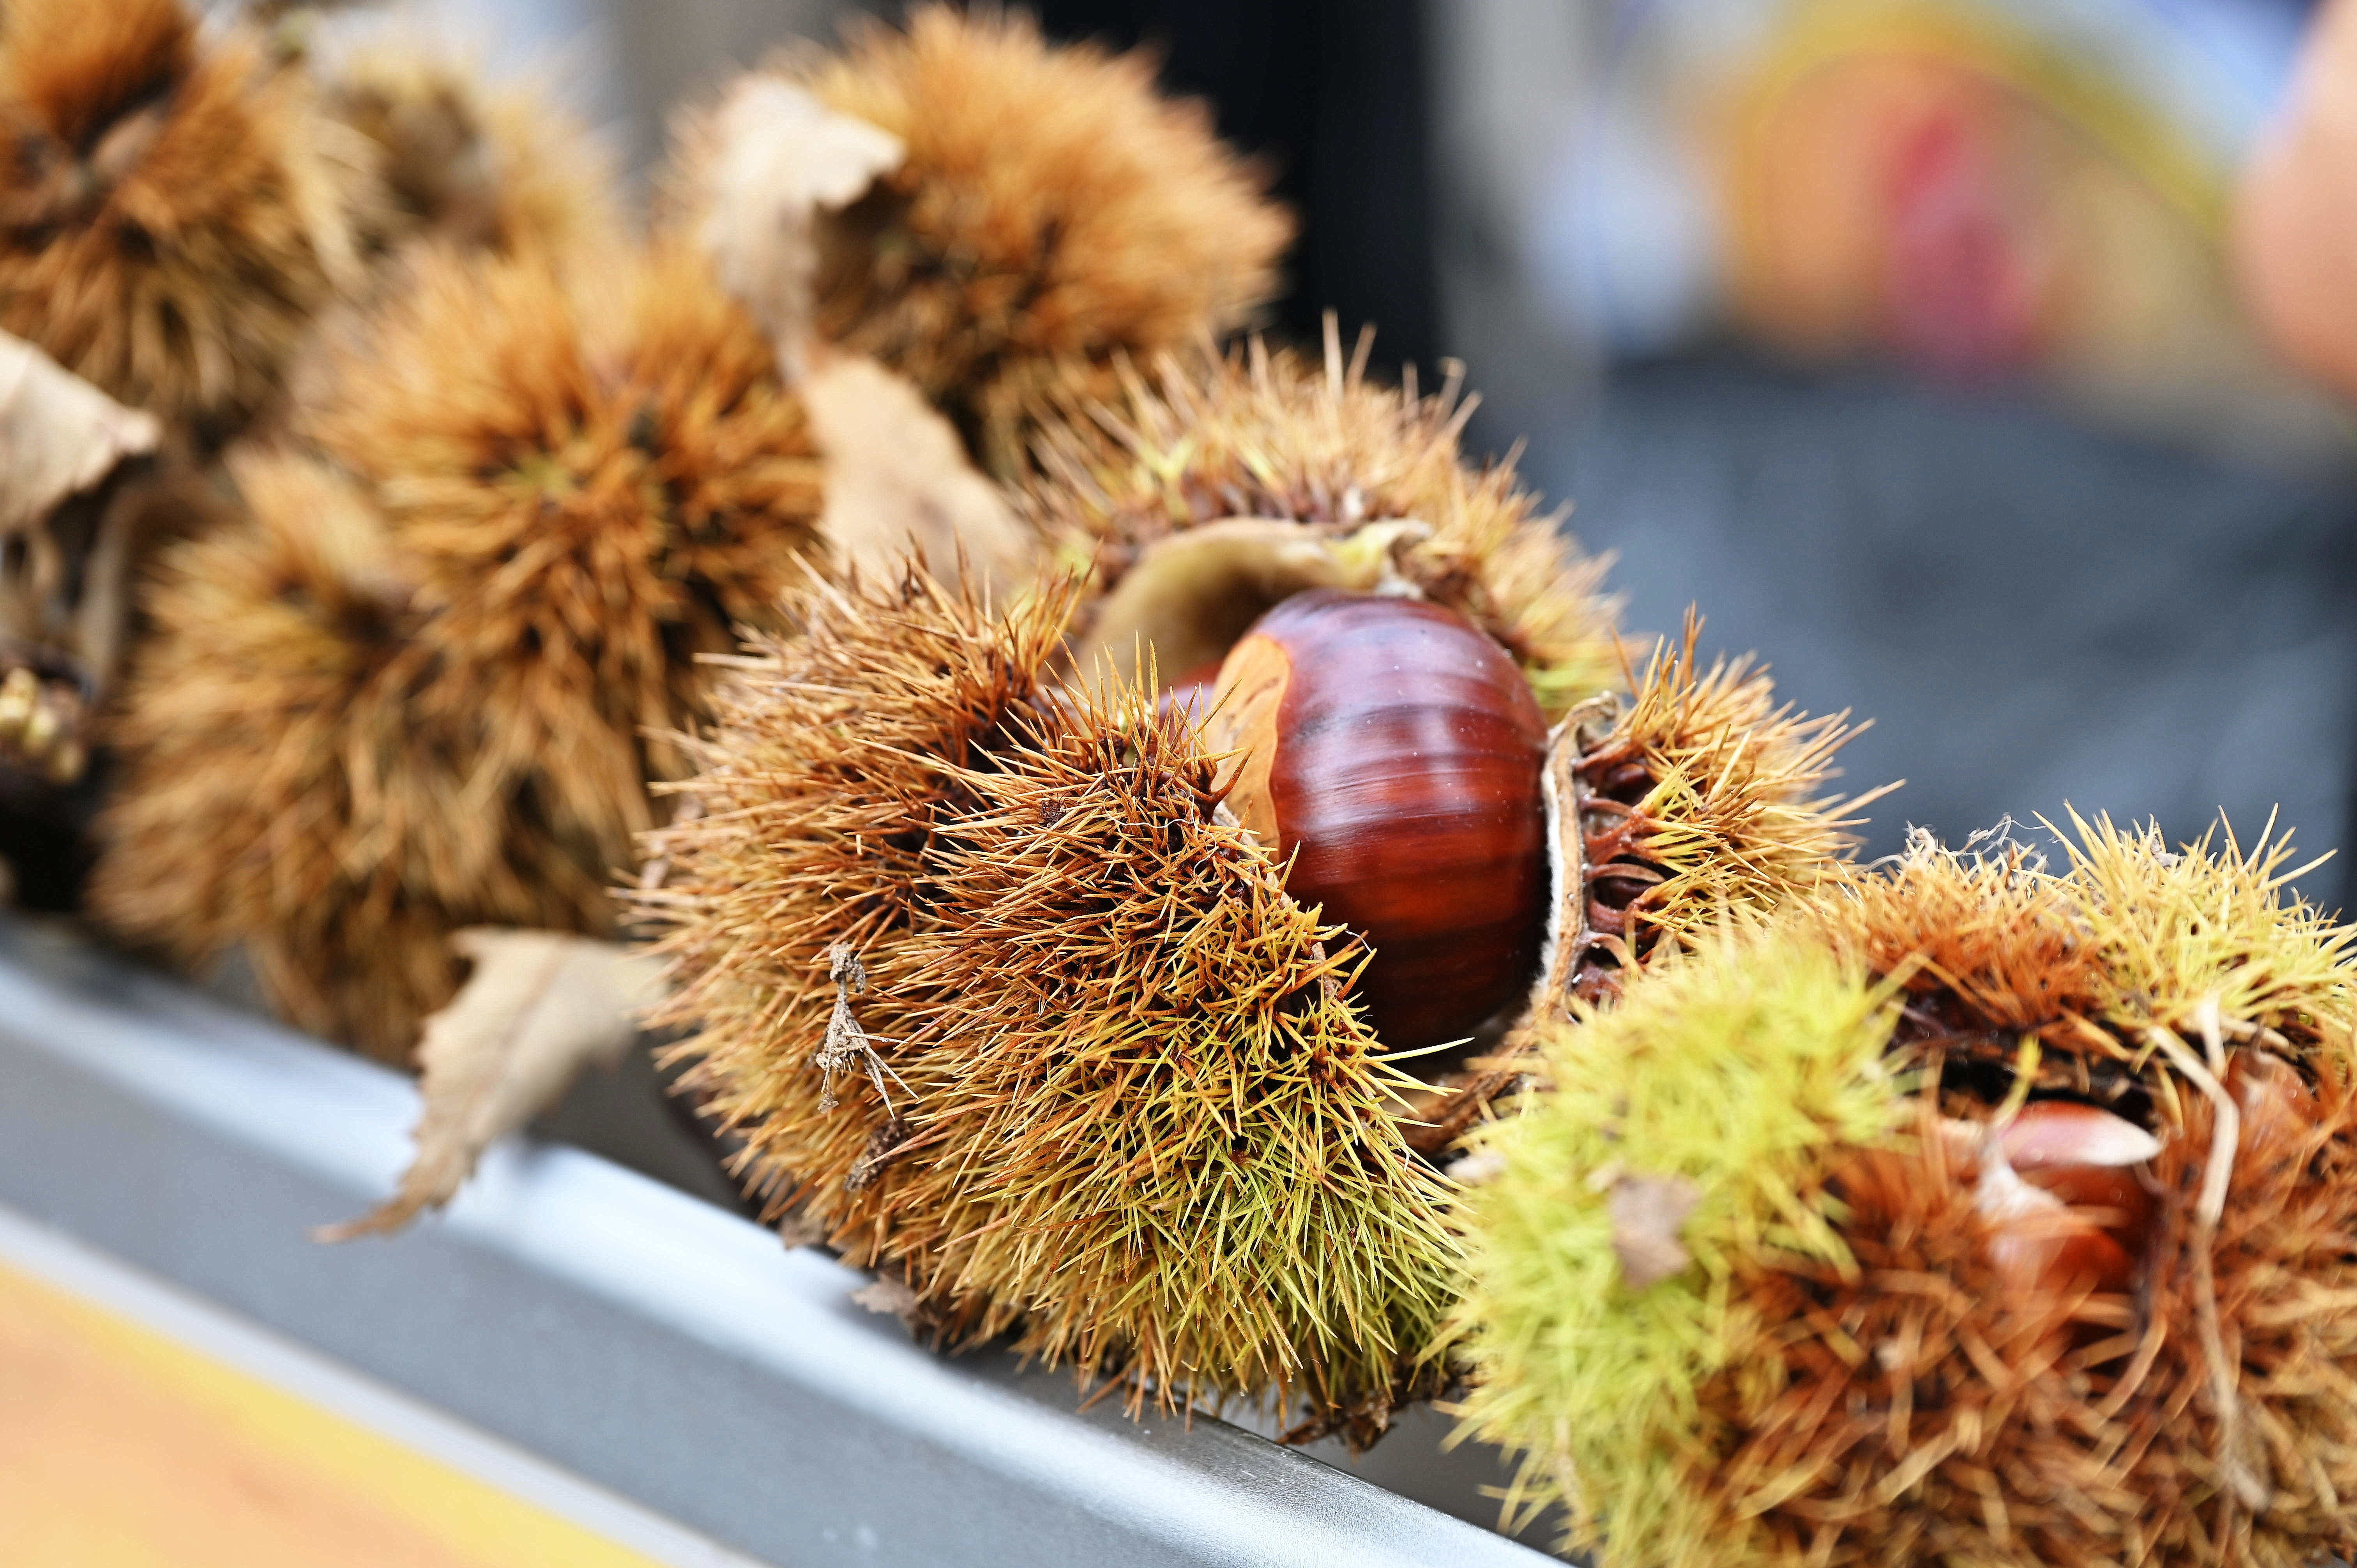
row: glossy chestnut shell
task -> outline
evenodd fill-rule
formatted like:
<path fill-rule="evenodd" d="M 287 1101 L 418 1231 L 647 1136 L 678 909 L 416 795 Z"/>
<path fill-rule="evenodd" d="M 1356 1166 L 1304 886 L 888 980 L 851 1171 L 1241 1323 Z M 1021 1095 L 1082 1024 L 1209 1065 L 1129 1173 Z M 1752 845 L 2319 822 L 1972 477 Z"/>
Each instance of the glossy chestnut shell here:
<path fill-rule="evenodd" d="M 1215 750 L 1241 749 L 1228 768 L 1230 807 L 1280 858 L 1290 860 L 1287 892 L 1365 939 L 1373 952 L 1356 987 L 1378 1037 L 1396 1050 L 1461 1039 L 1523 993 L 1535 972 L 1547 881 L 1543 772 L 1547 728 L 1521 670 L 1491 639 L 1457 613 L 1420 600 L 1319 589 L 1289 597 L 1258 620 L 1224 660 L 1205 736 Z"/>

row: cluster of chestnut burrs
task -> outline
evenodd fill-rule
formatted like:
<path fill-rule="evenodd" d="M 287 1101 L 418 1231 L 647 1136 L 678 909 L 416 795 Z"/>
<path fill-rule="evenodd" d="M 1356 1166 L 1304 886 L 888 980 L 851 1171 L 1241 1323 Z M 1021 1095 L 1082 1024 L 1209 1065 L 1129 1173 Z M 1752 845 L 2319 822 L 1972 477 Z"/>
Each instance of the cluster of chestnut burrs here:
<path fill-rule="evenodd" d="M 1600 575 L 1505 464 L 1467 460 L 1459 386 L 1383 385 L 1358 349 L 1211 348 L 1270 294 L 1288 222 L 1197 112 L 1158 97 L 1146 62 L 1049 44 L 1022 21 L 938 10 L 747 76 L 683 121 L 657 220 L 637 240 L 542 115 L 425 66 L 332 68 L 298 30 L 201 29 L 181 0 L 15 1 L 0 22 L 0 110 L 32 153 L 0 181 L 0 762 L 99 800 L 91 912 L 106 930 L 197 973 L 242 960 L 288 1019 L 423 1070 L 419 1165 L 371 1230 L 449 1199 L 483 1146 L 649 1022 L 764 1214 L 895 1281 L 910 1322 L 945 1346 L 1004 1344 L 1164 1404 L 1275 1403 L 1297 1435 L 1373 1442 L 1408 1402 L 1440 1398 L 1523 1460 L 1516 1508 L 1560 1508 L 1566 1542 L 1620 1563 L 2309 1563 L 2357 1541 L 2357 1138 L 2346 933 L 2293 898 L 2282 843 L 2167 849 L 2157 834 L 2074 822 L 2054 864 L 2006 837 L 1855 865 L 1856 799 L 1827 794 L 1844 721 L 1793 714 L 1749 661 L 1698 659 L 1698 623 L 1648 650 L 1620 636 Z"/>

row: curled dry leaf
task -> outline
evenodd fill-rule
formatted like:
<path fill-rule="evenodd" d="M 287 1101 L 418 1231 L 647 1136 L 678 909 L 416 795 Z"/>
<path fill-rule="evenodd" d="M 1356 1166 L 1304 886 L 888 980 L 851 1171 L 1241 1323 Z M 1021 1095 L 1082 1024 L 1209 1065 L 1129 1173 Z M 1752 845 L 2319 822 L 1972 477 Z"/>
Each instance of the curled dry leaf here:
<path fill-rule="evenodd" d="M 97 485 L 125 457 L 155 452 L 161 441 L 161 426 L 153 415 L 121 405 L 23 340 L 0 332 L 0 536 L 13 536 L 41 521 L 65 499 Z"/>
<path fill-rule="evenodd" d="M 1394 551 L 1430 536 L 1430 527 L 1411 519 L 1372 522 L 1343 536 L 1286 519 L 1236 517 L 1167 534 L 1149 546 L 1099 606 L 1092 624 L 1075 648 L 1075 668 L 1092 678 L 1107 671 L 1124 681 L 1134 680 L 1147 649 L 1164 682 L 1220 660 L 1262 614 L 1296 593 L 1321 587 L 1349 591 L 1414 591 L 1394 565 Z"/>
<path fill-rule="evenodd" d="M 1008 589 L 1029 576 L 1032 541 L 995 488 L 969 465 L 962 439 L 916 388 L 869 359 L 825 352 L 813 339 L 813 285 L 819 258 L 813 225 L 817 212 L 851 204 L 905 156 L 900 139 L 866 122 L 829 109 L 809 92 L 774 76 L 756 74 L 737 82 L 717 110 L 702 241 L 722 285 L 751 309 L 776 344 L 782 376 L 801 394 L 827 470 L 826 502 L 819 528 L 845 565 L 880 575 L 914 549 L 941 575 L 974 571 L 995 589 Z"/>
<path fill-rule="evenodd" d="M 1681 1230 L 1702 1197 L 1701 1190 L 1690 1178 L 1625 1174 L 1611 1185 L 1607 1208 L 1613 1226 L 1612 1245 L 1629 1289 L 1643 1290 L 1684 1270 L 1693 1259 L 1681 1240 Z"/>
<path fill-rule="evenodd" d="M 1032 535 L 1016 518 L 998 489 L 974 468 L 953 427 L 906 381 L 865 357 L 832 354 L 821 357 L 800 385 L 813 437 L 826 463 L 826 496 L 818 529 L 843 564 L 878 579 L 890 576 L 912 549 L 945 581 L 967 575 L 999 595 L 1029 579 L 1035 552 Z"/>
<path fill-rule="evenodd" d="M 319 1239 L 329 1241 L 398 1230 L 425 1208 L 440 1207 L 458 1192 L 485 1149 L 554 1101 L 587 1065 L 613 1063 L 635 1038 L 637 1015 L 662 996 L 662 961 L 611 942 L 550 931 L 474 928 L 457 932 L 452 944 L 476 966 L 457 998 L 427 1019 L 419 1050 L 425 1111 L 415 1132 L 416 1152 L 393 1197 L 365 1216 L 319 1231 Z"/>
<path fill-rule="evenodd" d="M 741 79 L 719 106 L 702 242 L 722 285 L 751 309 L 776 343 L 790 383 L 803 374 L 813 317 L 812 293 L 818 255 L 813 220 L 818 209 L 843 208 L 862 196 L 876 177 L 898 166 L 906 150 L 899 138 L 871 124 L 834 111 L 805 91 L 769 74 Z"/>
<path fill-rule="evenodd" d="M 852 1293 L 849 1299 L 869 1312 L 898 1316 L 912 1327 L 916 1326 L 919 1298 L 914 1290 L 902 1280 L 891 1277 L 882 1277 Z"/>
<path fill-rule="evenodd" d="M 162 427 L 151 414 L 124 407 L 21 339 L 0 333 L 0 650 L 10 667 L 0 680 L 0 760 L 57 785 L 70 784 L 81 776 L 86 757 L 84 691 L 106 681 L 121 643 L 141 510 L 135 499 L 120 494 L 61 527 L 58 514 L 70 499 L 99 489 L 124 461 L 156 452 Z"/>

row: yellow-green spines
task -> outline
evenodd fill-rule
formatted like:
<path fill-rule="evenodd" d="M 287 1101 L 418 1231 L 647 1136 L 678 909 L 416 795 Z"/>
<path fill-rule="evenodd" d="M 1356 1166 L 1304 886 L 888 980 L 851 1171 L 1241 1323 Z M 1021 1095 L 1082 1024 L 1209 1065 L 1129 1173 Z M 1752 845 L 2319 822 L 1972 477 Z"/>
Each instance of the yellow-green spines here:
<path fill-rule="evenodd" d="M 1281 868 L 1218 808 L 1211 758 L 1142 692 L 1048 695 L 1044 672 L 1073 606 L 1069 589 L 995 616 L 913 574 L 891 590 L 812 602 L 805 637 L 751 669 L 724 703 L 706 772 L 687 783 L 703 815 L 658 836 L 669 875 L 647 906 L 668 924 L 685 983 L 670 1017 L 700 1024 L 694 1079 L 753 1143 L 757 1176 L 818 1218 L 854 1261 L 898 1270 L 918 1292 L 920 1309 L 953 1340 L 1014 1331 L 1019 1347 L 1163 1399 L 1298 1396 L 1318 1421 L 1372 1435 L 1413 1382 L 1454 1277 L 1438 1176 L 1409 1157 L 1394 1120 L 1401 1085 L 1344 997 L 1339 941 L 1283 893 Z M 866 988 L 842 993 L 880 1063 L 827 1077 L 823 1042 L 838 992 L 834 943 L 857 951 Z"/>
<path fill-rule="evenodd" d="M 1523 1501 L 1544 1505 L 1579 1487 L 1568 1544 L 1586 1549 L 1609 1540 L 1616 1563 L 1744 1562 L 1747 1526 L 1695 1492 L 1718 1433 L 1696 1396 L 1707 1379 L 1734 1370 L 1769 1326 L 1737 1284 L 1750 1260 L 1768 1247 L 1843 1269 L 1849 1253 L 1825 1211 L 1824 1175 L 1829 1151 L 1885 1144 L 1902 1129 L 1905 1098 L 1880 1061 L 1895 1006 L 1862 971 L 1803 934 L 1722 927 L 1695 953 L 1668 957 L 1614 1008 L 1546 1040 L 1542 1076 L 1547 1092 L 1473 1135 L 1478 1160 L 1501 1167 L 1463 1198 L 1475 1284 L 1454 1321 L 1479 1328 L 1464 1352 L 1478 1381 L 1464 1411 L 1469 1423 L 1523 1455 Z M 1616 1251 L 1615 1198 L 1632 1183 L 1690 1183 L 1694 1207 L 1679 1233 L 1694 1266 L 1645 1290 L 1628 1288 Z"/>
<path fill-rule="evenodd" d="M 631 834 L 661 821 L 646 785 L 684 767 L 669 736 L 697 720 L 707 675 L 696 657 L 733 649 L 735 626 L 766 623 L 815 547 L 822 478 L 799 404 L 778 381 L 769 344 L 692 258 L 666 250 L 637 262 L 608 296 L 585 295 L 540 262 L 434 251 L 329 360 L 331 373 L 296 424 L 298 441 L 239 470 L 257 518 L 238 539 L 176 557 L 122 722 L 126 773 L 109 817 L 92 907 L 118 929 L 199 966 L 236 943 L 262 950 L 273 1001 L 305 1025 L 380 1054 L 402 1055 L 457 977 L 445 938 L 467 923 L 518 924 L 596 932 L 611 929 L 610 880 L 633 859 Z M 301 532 L 311 491 L 331 492 L 342 532 L 376 541 L 365 594 L 314 569 Z M 240 710 L 224 722 L 202 721 L 233 692 Z"/>
<path fill-rule="evenodd" d="M 1600 595 L 1602 564 L 1582 556 L 1509 466 L 1467 467 L 1458 435 L 1470 407 L 1450 384 L 1432 397 L 1368 380 L 1362 357 L 1346 361 L 1330 334 L 1322 365 L 1254 343 L 1235 356 L 1160 360 L 1151 379 L 1127 376 L 1124 396 L 1048 426 L 1039 446 L 1047 477 L 1033 489 L 1033 511 L 1046 535 L 1094 568 L 1099 587 L 1114 589 L 1145 550 L 1169 534 L 1230 518 L 1285 519 L 1337 536 L 1372 521 L 1413 520 L 1430 531 L 1398 553 L 1399 571 L 1427 597 L 1466 615 L 1516 658 L 1550 719 L 1622 678 L 1613 605 Z"/>
<path fill-rule="evenodd" d="M 1212 765 L 1189 733 L 1157 715 L 1151 696 L 1132 691 L 1060 710 L 1058 723 L 974 779 L 974 811 L 942 828 L 936 929 L 920 978 L 942 999 L 910 1043 L 942 1058 L 912 1113 L 914 1157 L 893 1200 L 938 1214 L 946 1242 L 935 1269 L 952 1314 L 984 1335 L 1020 1323 L 1018 1345 L 1092 1374 L 1116 1369 L 1165 1399 L 1299 1392 L 1318 1414 L 1357 1419 L 1372 1436 L 1410 1381 L 1452 1288 L 1451 1251 L 1438 1220 L 1441 1182 L 1406 1152 L 1394 1115 L 1414 1081 L 1377 1060 L 1378 1045 L 1344 998 L 1342 942 L 1284 893 L 1282 870 L 1249 833 L 1217 811 Z"/>
<path fill-rule="evenodd" d="M 2012 850 L 1962 859 L 1920 843 L 1900 864 L 1787 908 L 1763 929 L 1706 938 L 1699 952 L 1632 977 L 1620 1008 L 1548 1039 L 1551 1092 L 1480 1135 L 1499 1171 L 1464 1200 L 1476 1284 L 1461 1316 L 1482 1382 L 1467 1408 L 1475 1426 L 1523 1452 L 1525 1502 L 1567 1506 L 1570 1543 L 1598 1546 L 1607 1564 L 2307 1563 L 2349 1551 L 2357 1519 L 2357 1334 L 2343 1305 L 2357 1288 L 2357 1122 L 2343 933 L 2283 897 L 2283 848 L 2166 854 L 2156 836 L 2083 825 L 2064 874 Z M 2007 1219 L 1991 1150 L 2026 1096 L 2105 1107 L 2159 1140 L 2143 1171 L 2152 1213 L 2103 1219 L 2135 1256 L 2135 1284 L 2119 1294 L 2067 1270 L 2026 1275 L 1993 1262 Z M 1691 1266 L 1638 1290 L 1612 1246 L 1610 1197 L 1623 1182 L 1666 1169 L 1695 1182 L 1700 1198 L 1680 1232 Z M 1782 1063 L 1841 1058 L 1868 1113 L 1777 1157 L 1695 1165 L 1692 1128 L 1732 1150 L 1791 1124 L 1820 1101 Z M 1757 1180 L 1778 1218 L 1735 1237 L 1712 1206 Z M 1694 1084 L 1724 1090 L 1722 1101 L 1651 1115 Z"/>
<path fill-rule="evenodd" d="M 1680 643 L 1658 646 L 1624 713 L 1580 758 L 1588 872 L 1604 896 L 1590 918 L 1622 943 L 1627 956 L 1641 959 L 1661 940 L 1681 945 L 1731 909 L 1760 914 L 1835 874 L 1855 846 L 1853 811 L 1872 796 L 1849 800 L 1823 791 L 1837 772 L 1833 757 L 1852 734 L 1841 714 L 1809 718 L 1775 701 L 1771 682 L 1746 658 L 1699 667 L 1695 651 L 1696 623 Z"/>
<path fill-rule="evenodd" d="M 0 25 L 0 120 L 15 149 L 0 179 L 0 328 L 27 338 L 108 393 L 213 441 L 266 403 L 315 314 L 357 280 L 356 216 L 375 198 L 364 144 L 323 114 L 303 73 L 271 62 L 257 38 L 235 29 L 201 38 L 196 14 L 178 0 L 12 0 Z"/>
<path fill-rule="evenodd" d="M 2067 841 L 2073 885 L 2084 887 L 2090 906 L 2109 917 L 2093 922 L 2094 942 L 2114 991 L 2110 1009 L 2174 1029 L 2188 1030 L 2198 1010 L 2213 1003 L 2223 1016 L 2273 1028 L 2306 1043 L 2344 1042 L 2357 1018 L 2348 952 L 2357 932 L 2286 891 L 2306 866 L 2295 867 L 2291 843 L 2268 828 L 2246 853 L 2230 832 L 2210 832 L 2179 854 L 2169 854 L 2157 829 L 2125 831 L 2104 818 L 2089 823 L 2073 816 L 2077 843 Z"/>

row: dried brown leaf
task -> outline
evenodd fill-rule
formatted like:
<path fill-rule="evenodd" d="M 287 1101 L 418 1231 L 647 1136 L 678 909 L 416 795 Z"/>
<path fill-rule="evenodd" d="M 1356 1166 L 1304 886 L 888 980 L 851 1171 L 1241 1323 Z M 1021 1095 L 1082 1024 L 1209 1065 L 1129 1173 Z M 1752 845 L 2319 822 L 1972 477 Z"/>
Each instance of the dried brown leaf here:
<path fill-rule="evenodd" d="M 99 484 L 124 458 L 153 452 L 161 441 L 161 424 L 150 414 L 121 405 L 23 340 L 0 332 L 0 535 L 13 534 L 42 521 L 65 499 Z"/>
<path fill-rule="evenodd" d="M 783 1245 L 789 1250 L 822 1244 L 826 1240 L 827 1231 L 823 1221 L 804 1211 L 789 1214 L 775 1223 L 775 1228 Z"/>
<path fill-rule="evenodd" d="M 87 759 L 87 696 L 109 678 L 122 640 L 139 537 L 147 521 L 143 499 L 120 488 L 92 508 L 67 506 L 73 499 L 101 489 L 124 462 L 156 451 L 162 427 L 151 414 L 125 408 L 20 339 L 0 333 L 0 538 L 7 542 L 0 575 L 0 766 L 59 787 L 78 780 Z"/>
<path fill-rule="evenodd" d="M 912 1327 L 916 1326 L 920 1297 L 905 1281 L 891 1277 L 883 1277 L 852 1293 L 849 1299 L 855 1304 L 872 1313 L 895 1316 Z"/>
<path fill-rule="evenodd" d="M 1029 579 L 1035 551 L 1032 535 L 1016 518 L 999 490 L 972 467 L 955 430 L 909 382 L 871 360 L 827 354 L 800 384 L 813 437 L 826 462 L 826 499 L 818 528 L 840 563 L 878 580 L 889 580 L 910 553 L 920 553 L 936 575 L 952 582 L 962 573 L 987 585 L 996 597 Z"/>
<path fill-rule="evenodd" d="M 831 110 L 804 90 L 770 75 L 753 75 L 739 81 L 718 107 L 702 241 L 723 286 L 750 308 L 778 345 L 787 380 L 799 381 L 813 322 L 813 285 L 818 261 L 813 218 L 820 209 L 838 209 L 860 198 L 876 177 L 898 166 L 905 152 L 901 139 L 865 121 Z"/>
<path fill-rule="evenodd" d="M 365 1216 L 319 1231 L 320 1240 L 336 1240 L 398 1230 L 423 1210 L 447 1203 L 460 1189 L 484 1150 L 555 1101 L 587 1065 L 615 1062 L 635 1037 L 637 1015 L 661 998 L 664 990 L 662 961 L 612 942 L 547 931 L 471 927 L 454 935 L 453 945 L 476 966 L 457 998 L 427 1018 L 419 1052 L 425 1112 L 415 1131 L 416 1152 L 393 1197 Z"/>
<path fill-rule="evenodd" d="M 1613 1225 L 1612 1246 L 1630 1290 L 1643 1290 L 1684 1270 L 1693 1260 L 1679 1237 L 1683 1225 L 1701 1198 L 1701 1190 L 1693 1181 L 1682 1176 L 1623 1176 L 1612 1185 L 1607 1208 Z"/>

